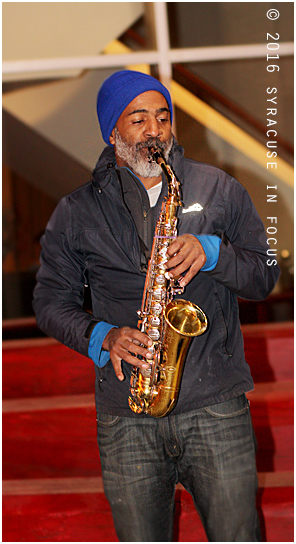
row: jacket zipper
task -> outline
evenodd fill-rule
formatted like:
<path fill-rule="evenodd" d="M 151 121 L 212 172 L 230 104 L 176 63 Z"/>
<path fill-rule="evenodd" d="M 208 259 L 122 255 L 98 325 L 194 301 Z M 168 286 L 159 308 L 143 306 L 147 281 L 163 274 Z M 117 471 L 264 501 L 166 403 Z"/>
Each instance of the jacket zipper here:
<path fill-rule="evenodd" d="M 143 211 L 143 215 L 144 221 L 143 220 L 144 232 L 144 242 L 147 247 L 148 245 L 148 222 L 147 217 L 148 213 L 145 211 Z"/>
<path fill-rule="evenodd" d="M 219 297 L 217 293 L 215 293 L 216 298 L 217 310 L 217 318 L 222 328 L 221 329 L 222 336 L 221 339 L 222 345 L 228 357 L 232 357 L 232 355 L 229 351 L 227 347 L 228 337 L 228 330 L 223 313 L 220 302 Z"/>

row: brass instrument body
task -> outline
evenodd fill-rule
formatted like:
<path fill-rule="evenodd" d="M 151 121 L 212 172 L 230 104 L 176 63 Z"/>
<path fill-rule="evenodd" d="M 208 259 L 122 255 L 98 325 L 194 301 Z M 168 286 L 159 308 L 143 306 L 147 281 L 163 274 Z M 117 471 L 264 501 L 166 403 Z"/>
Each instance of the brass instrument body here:
<path fill-rule="evenodd" d="M 184 291 L 175 280 L 169 278 L 165 268 L 168 247 L 177 236 L 177 208 L 182 205 L 180 198 L 179 183 L 162 156 L 158 151 L 154 151 L 151 158 L 161 166 L 167 178 L 168 184 L 168 196 L 164 200 L 156 227 L 152 249 L 146 277 L 141 309 L 138 313 L 140 318 L 138 325 L 140 330 L 148 335 L 153 340 L 153 345 L 149 350 L 153 355 L 153 360 L 146 359 L 150 366 L 147 370 L 133 367 L 130 384 L 129 406 L 136 414 L 145 413 L 155 417 L 162 417 L 168 414 L 176 404 L 178 396 L 186 354 L 192 337 L 202 334 L 207 326 L 207 318 L 200 308 L 192 303 L 181 299 L 172 300 L 175 295 L 179 295 Z"/>

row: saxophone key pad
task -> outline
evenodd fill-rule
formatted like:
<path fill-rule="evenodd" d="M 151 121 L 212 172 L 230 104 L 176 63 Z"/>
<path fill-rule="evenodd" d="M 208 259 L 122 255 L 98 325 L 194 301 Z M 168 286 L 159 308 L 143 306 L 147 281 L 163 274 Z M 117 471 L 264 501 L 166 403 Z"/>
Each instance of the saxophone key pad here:
<path fill-rule="evenodd" d="M 153 294 L 155 301 L 161 301 L 165 298 L 166 292 L 166 290 L 161 288 L 162 287 L 158 287 L 153 289 Z"/>
<path fill-rule="evenodd" d="M 151 308 L 153 315 L 160 315 L 162 311 L 162 306 L 159 302 L 153 301 L 151 305 Z"/>
<path fill-rule="evenodd" d="M 158 327 L 160 324 L 160 318 L 156 316 L 152 315 L 150 317 L 149 315 L 148 321 L 152 328 L 153 327 Z"/>
<path fill-rule="evenodd" d="M 165 275 L 159 274 L 155 277 L 155 282 L 159 285 L 163 285 L 167 282 L 166 281 Z"/>
<path fill-rule="evenodd" d="M 149 337 L 154 341 L 158 340 L 160 336 L 160 332 L 155 328 L 148 328 L 146 332 Z"/>

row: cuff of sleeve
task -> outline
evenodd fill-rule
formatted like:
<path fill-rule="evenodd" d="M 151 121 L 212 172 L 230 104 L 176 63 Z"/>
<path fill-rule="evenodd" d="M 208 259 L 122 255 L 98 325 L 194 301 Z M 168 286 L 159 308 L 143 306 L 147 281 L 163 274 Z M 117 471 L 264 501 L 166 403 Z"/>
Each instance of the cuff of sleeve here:
<path fill-rule="evenodd" d="M 208 271 L 213 270 L 216 266 L 218 261 L 220 249 L 221 240 L 218 236 L 214 235 L 195 235 L 200 242 L 204 250 L 206 257 L 206 261 L 205 265 L 201 269 L 201 271 Z"/>
<path fill-rule="evenodd" d="M 99 322 L 94 328 L 91 334 L 88 349 L 88 355 L 98 367 L 102 368 L 106 365 L 110 357 L 108 351 L 102 349 L 102 345 L 105 338 L 107 334 L 114 326 L 109 324 L 105 322 Z"/>

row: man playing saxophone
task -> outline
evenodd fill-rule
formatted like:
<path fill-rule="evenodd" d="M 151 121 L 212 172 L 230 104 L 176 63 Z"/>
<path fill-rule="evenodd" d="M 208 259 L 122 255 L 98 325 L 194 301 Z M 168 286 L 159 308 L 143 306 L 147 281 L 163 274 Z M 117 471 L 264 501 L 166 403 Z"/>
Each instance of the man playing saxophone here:
<path fill-rule="evenodd" d="M 174 495 L 176 482 L 180 482 L 191 494 L 204 526 L 209 541 L 260 541 L 260 529 L 255 505 L 257 485 L 254 436 L 246 393 L 254 388 L 250 370 L 245 360 L 238 311 L 237 296 L 255 300 L 265 299 L 274 286 L 279 274 L 278 266 L 267 266 L 267 243 L 263 225 L 245 189 L 232 177 L 213 166 L 186 159 L 172 132 L 173 108 L 168 90 L 154 78 L 138 72 L 124 70 L 114 74 L 104 82 L 98 94 L 97 111 L 102 135 L 107 146 L 98 161 L 91 181 L 61 200 L 48 224 L 42 243 L 41 264 L 34 293 L 34 308 L 40 328 L 66 345 L 94 360 L 96 373 L 96 404 L 98 423 L 98 439 L 105 493 L 111 506 L 114 523 L 120 541 L 171 541 L 173 537 Z M 131 371 L 135 368 L 144 375 L 150 372 L 153 357 L 154 339 L 137 326 L 156 226 L 164 201 L 168 196 L 168 183 L 159 162 L 151 159 L 151 150 L 158 151 L 179 182 L 182 204 L 176 211 L 177 233 L 159 253 L 164 276 L 182 289 L 182 298 L 201 308 L 206 317 L 207 327 L 203 334 L 193 338 L 187 351 L 177 404 L 170 413 L 161 418 L 131 409 L 129 404 Z M 85 282 L 91 289 L 92 313 L 83 309 Z M 152 302 L 157 306 L 157 295 Z"/>

